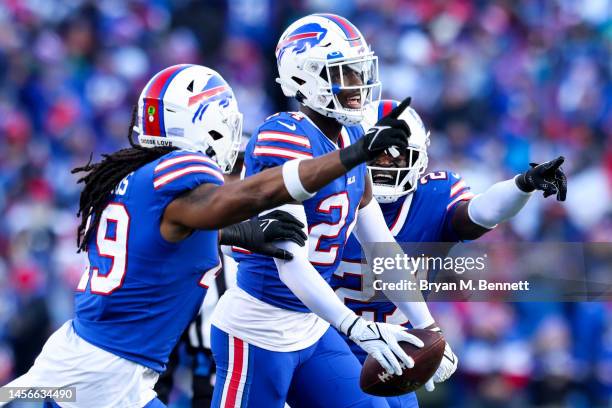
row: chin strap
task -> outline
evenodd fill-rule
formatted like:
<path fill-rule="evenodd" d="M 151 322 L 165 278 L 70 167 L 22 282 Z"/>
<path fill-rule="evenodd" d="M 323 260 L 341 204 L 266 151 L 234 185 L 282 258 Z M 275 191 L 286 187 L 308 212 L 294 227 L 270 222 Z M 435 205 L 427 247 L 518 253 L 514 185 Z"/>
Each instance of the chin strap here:
<path fill-rule="evenodd" d="M 407 194 L 398 194 L 396 191 L 396 187 L 385 185 L 377 185 L 373 183 L 373 193 L 376 201 L 382 204 L 387 204 L 395 202 L 402 196 Z"/>

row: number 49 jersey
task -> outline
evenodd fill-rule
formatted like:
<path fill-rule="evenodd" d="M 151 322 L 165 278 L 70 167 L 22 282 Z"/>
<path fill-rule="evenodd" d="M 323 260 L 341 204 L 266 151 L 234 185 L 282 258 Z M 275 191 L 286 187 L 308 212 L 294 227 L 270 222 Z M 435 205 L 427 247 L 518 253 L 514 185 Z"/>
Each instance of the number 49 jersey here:
<path fill-rule="evenodd" d="M 345 243 L 354 226 L 356 215 L 364 190 L 366 174 L 365 164 L 354 168 L 345 175 L 338 178 L 317 192 L 315 196 L 303 202 L 309 230 L 309 260 L 327 282 L 341 261 Z M 278 166 L 289 160 L 296 159 L 306 159 L 323 155 L 353 143 L 364 135 L 361 126 L 344 127 L 338 139 L 338 146 L 329 140 L 306 116 L 298 112 L 283 112 L 269 117 L 250 140 L 245 152 L 245 176 L 249 176 L 260 172 L 267 168 Z M 306 307 L 280 280 L 273 258 L 249 253 L 234 249 L 234 257 L 239 263 L 237 281 L 239 287 L 254 297 L 276 307 L 299 312 L 310 312 Z"/>
<path fill-rule="evenodd" d="M 459 202 L 472 199 L 474 195 L 461 177 L 455 173 L 448 171 L 435 171 L 420 178 L 418 187 L 412 194 L 401 197 L 396 202 L 380 205 L 388 227 L 399 243 L 406 242 L 414 243 L 421 242 L 459 242 L 450 221 Z M 371 282 L 365 282 L 369 277 L 364 276 L 361 269 L 362 255 L 361 246 L 355 237 L 351 236 L 348 240 L 341 265 L 332 277 L 331 286 L 348 307 L 368 320 L 398 324 L 408 324 L 404 315 L 391 302 L 367 302 L 375 295 Z"/>
<path fill-rule="evenodd" d="M 115 189 L 101 215 L 99 225 L 88 244 L 89 265 L 78 285 L 75 302 L 76 316 L 73 322 L 76 333 L 90 343 L 116 355 L 161 372 L 165 369 L 169 354 L 190 321 L 196 316 L 205 295 L 208 284 L 220 268 L 218 253 L 218 231 L 195 231 L 187 238 L 177 243 L 168 242 L 160 235 L 160 223 L 166 206 L 179 195 L 204 183 L 223 185 L 223 176 L 217 164 L 202 154 L 184 151 L 175 151 L 141 167 L 126 177 Z"/>

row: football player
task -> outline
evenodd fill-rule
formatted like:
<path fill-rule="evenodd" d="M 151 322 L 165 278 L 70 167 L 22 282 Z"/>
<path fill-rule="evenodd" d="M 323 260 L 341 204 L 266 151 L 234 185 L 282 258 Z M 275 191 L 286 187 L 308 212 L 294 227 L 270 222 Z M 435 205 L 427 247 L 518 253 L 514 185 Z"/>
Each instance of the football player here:
<path fill-rule="evenodd" d="M 150 80 L 139 97 L 137 112 L 139 145 L 130 139 L 131 147 L 104 156 L 101 162 L 78 168 L 74 172 L 84 172 L 79 214 L 83 218 L 78 230 L 78 248 L 87 252 L 89 266 L 78 283 L 75 305 L 76 316 L 51 335 L 30 371 L 11 383 L 13 387 L 76 386 L 76 402 L 62 402 L 65 407 L 112 407 L 163 406 L 153 390 L 158 374 L 164 370 L 170 352 L 199 309 L 209 284 L 219 269 L 218 244 L 235 244 L 287 260 L 292 257 L 285 251 L 267 246 L 266 241 L 290 239 L 298 246 L 304 242 L 301 225 L 287 214 L 275 213 L 231 226 L 262 211 L 300 198 L 319 189 L 390 146 L 407 147 L 407 135 L 402 132 L 380 132 L 361 143 L 316 159 L 292 163 L 225 186 L 223 173 L 231 170 L 238 152 L 242 123 L 242 117 L 232 90 L 217 72 L 199 65 L 178 65 L 164 69 Z"/>
<path fill-rule="evenodd" d="M 286 401 L 292 407 L 331 406 L 336 407 L 387 406 L 386 400 L 363 393 L 359 387 L 360 364 L 332 325 L 379 361 L 388 372 L 396 374 L 413 367 L 414 363 L 398 345 L 398 341 L 406 341 L 422 348 L 421 340 L 407 333 L 401 326 L 368 322 L 347 308 L 334 294 L 328 281 L 340 262 L 346 239 L 354 229 L 358 237 L 369 242 L 394 241 L 376 201 L 372 199 L 371 188 L 364 165 L 360 165 L 305 199 L 302 204 L 282 206 L 307 226 L 309 248 L 300 248 L 296 245 L 280 244 L 295 255 L 292 261 L 277 260 L 237 248 L 235 258 L 239 261 L 237 287 L 228 290 L 220 300 L 212 316 L 211 344 L 217 368 L 217 378 L 213 398 L 213 407 L 283 407 Z M 409 104 L 407 100 L 383 118 L 365 134 L 360 125 L 366 103 L 376 99 L 380 86 L 377 73 L 377 60 L 357 28 L 345 18 L 330 14 L 315 14 L 300 19 L 289 26 L 281 37 L 276 50 L 280 84 L 285 95 L 294 98 L 301 104 L 299 112 L 283 112 L 270 116 L 255 132 L 246 149 L 244 172 L 249 176 L 280 166 L 360 145 L 372 135 L 398 131 L 410 132 L 405 121 L 396 119 Z M 434 322 L 424 302 L 404 302 L 399 305 L 414 321 L 417 327 L 433 327 Z"/>
<path fill-rule="evenodd" d="M 457 173 L 448 170 L 431 172 L 423 176 L 428 164 L 427 149 L 429 145 L 429 135 L 416 111 L 409 107 L 408 121 L 411 131 L 408 148 L 395 157 L 384 153 L 367 165 L 373 182 L 373 193 L 381 208 L 386 222 L 398 242 L 456 242 L 476 239 L 517 214 L 527 202 L 535 190 L 542 190 L 545 198 L 554 194 L 559 201 L 565 201 L 567 187 L 566 178 L 561 168 L 563 157 L 538 165 L 532 164 L 529 170 L 511 179 L 494 184 L 482 194 L 474 195 L 467 184 Z M 331 284 L 344 304 L 365 318 L 372 321 L 399 324 L 410 327 L 409 319 L 391 302 L 368 302 L 374 295 L 373 286 L 365 283 L 360 263 L 362 249 L 355 234 L 350 236 L 343 254 L 343 261 L 332 277 Z M 456 370 L 458 359 L 447 344 L 442 364 L 433 378 L 426 386 L 430 391 L 434 387 L 433 383 L 442 381 Z M 397 106 L 398 102 L 390 100 L 383 100 L 368 107 L 363 127 L 367 128 Z M 415 393 L 411 393 L 400 397 L 387 397 L 390 407 L 418 407 Z M 367 356 L 360 348 L 347 341 L 362 364 Z"/>

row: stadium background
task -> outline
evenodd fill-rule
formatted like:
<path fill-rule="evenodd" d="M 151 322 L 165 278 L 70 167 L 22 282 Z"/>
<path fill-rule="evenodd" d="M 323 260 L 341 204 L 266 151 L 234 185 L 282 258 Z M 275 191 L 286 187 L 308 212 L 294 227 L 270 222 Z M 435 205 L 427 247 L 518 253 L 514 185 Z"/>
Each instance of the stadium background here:
<path fill-rule="evenodd" d="M 311 12 L 334 12 L 350 19 L 364 34 L 379 57 L 384 96 L 400 99 L 412 94 L 413 104 L 431 130 L 430 169 L 452 169 L 462 174 L 477 192 L 524 169 L 527 163 L 565 154 L 570 187 L 567 203 L 534 199 L 516 219 L 484 238 L 495 240 L 612 242 L 612 56 L 612 0 L 489 1 L 379 0 L 239 0 L 198 2 L 186 0 L 117 1 L 0 0 L 0 385 L 28 369 L 50 332 L 72 315 L 72 292 L 83 268 L 83 256 L 75 254 L 76 207 L 79 190 L 69 169 L 87 161 L 92 150 L 95 157 L 124 146 L 133 103 L 149 76 L 165 66 L 183 62 L 200 63 L 218 69 L 233 87 L 245 117 L 245 131 L 252 131 L 265 116 L 290 107 L 274 81 L 276 75 L 273 51 L 279 35 L 290 22 Z M 567 406 L 578 407 L 611 406 L 612 384 L 612 303 L 466 304 L 436 304 L 431 306 L 460 358 L 459 372 L 432 395 L 422 395 L 423 406 Z M 180 371 L 173 406 L 188 406 L 187 365 Z"/>

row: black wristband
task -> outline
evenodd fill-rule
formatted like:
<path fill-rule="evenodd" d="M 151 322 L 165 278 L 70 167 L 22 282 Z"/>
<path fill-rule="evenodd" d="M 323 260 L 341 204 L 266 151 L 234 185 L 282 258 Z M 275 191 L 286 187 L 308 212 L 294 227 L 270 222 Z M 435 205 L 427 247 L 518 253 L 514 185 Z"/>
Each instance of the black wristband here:
<path fill-rule="evenodd" d="M 521 174 L 519 174 L 515 179 L 515 183 L 519 189 L 520 190 L 527 193 L 532 192 L 536 189 L 535 188 L 527 182 L 525 173 Z"/>
<path fill-rule="evenodd" d="M 347 147 L 340 150 L 340 159 L 342 164 L 347 171 L 362 163 L 366 162 L 368 158 L 363 147 L 364 139 L 362 138 L 355 143 Z"/>

